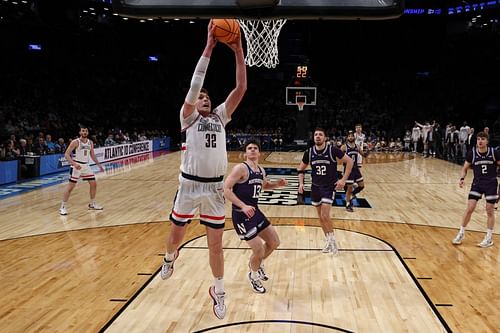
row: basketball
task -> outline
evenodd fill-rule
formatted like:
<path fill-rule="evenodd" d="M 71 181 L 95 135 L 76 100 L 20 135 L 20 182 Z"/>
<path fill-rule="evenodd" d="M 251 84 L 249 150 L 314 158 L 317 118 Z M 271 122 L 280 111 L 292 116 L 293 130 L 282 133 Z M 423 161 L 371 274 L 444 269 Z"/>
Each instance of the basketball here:
<path fill-rule="evenodd" d="M 219 41 L 225 43 L 230 43 L 238 37 L 240 33 L 240 27 L 238 21 L 235 19 L 213 19 L 211 24 L 215 25 L 214 33 L 214 37 Z"/>

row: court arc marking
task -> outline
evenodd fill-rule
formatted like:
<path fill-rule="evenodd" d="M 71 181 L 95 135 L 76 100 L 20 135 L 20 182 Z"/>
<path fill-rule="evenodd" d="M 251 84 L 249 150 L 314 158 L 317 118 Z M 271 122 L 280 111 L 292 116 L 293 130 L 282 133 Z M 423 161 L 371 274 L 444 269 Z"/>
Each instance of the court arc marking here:
<path fill-rule="evenodd" d="M 320 327 L 329 329 L 340 332 L 351 333 L 355 333 L 349 330 L 329 325 L 311 322 L 292 320 L 256 320 L 254 321 L 247 321 L 231 323 L 216 326 L 204 329 L 193 331 L 193 333 L 200 333 L 217 330 L 218 329 L 222 329 L 233 326 L 241 326 L 250 324 L 251 325 L 265 323 L 279 323 L 277 324 L 283 323 L 303 325 Z"/>
<path fill-rule="evenodd" d="M 333 228 L 335 229 L 359 234 L 376 239 L 390 247 L 410 277 L 441 324 L 447 333 L 452 333 L 451 329 L 437 309 L 438 306 L 454 306 L 451 304 L 434 304 L 423 288 L 420 284 L 417 279 L 394 246 L 393 246 L 388 242 L 380 238 L 363 232 L 341 228 Z M 113 323 L 141 293 L 152 281 L 158 274 L 161 270 L 161 265 L 155 272 L 132 296 L 113 316 L 99 331 L 99 333 L 105 332 Z M 183 248 L 190 249 L 188 244 L 208 235 L 203 234 L 188 240 L 179 247 L 179 253 Z M 293 224 L 279 224 L 274 227 L 284 226 L 297 227 Z M 320 226 L 313 226 L 307 225 L 307 227 L 320 228 Z M 232 229 L 224 229 L 224 231 L 234 230 Z M 207 330 L 196 331 L 199 332 L 206 332 Z M 352 331 L 343 331 L 347 333 Z"/>

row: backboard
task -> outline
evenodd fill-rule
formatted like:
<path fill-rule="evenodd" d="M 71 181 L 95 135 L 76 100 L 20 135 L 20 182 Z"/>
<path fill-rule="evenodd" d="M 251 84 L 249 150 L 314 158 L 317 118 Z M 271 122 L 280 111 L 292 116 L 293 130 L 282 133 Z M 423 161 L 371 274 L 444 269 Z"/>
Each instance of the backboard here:
<path fill-rule="evenodd" d="M 215 17 L 219 18 L 272 19 L 278 18 L 297 19 L 381 19 L 396 18 L 402 15 L 404 8 L 404 0 L 280 0 L 157 0 L 113 0 L 113 7 L 115 12 L 121 15 L 142 18 L 172 18 L 207 19 Z"/>
<path fill-rule="evenodd" d="M 286 87 L 286 105 L 291 105 L 295 106 L 299 104 L 299 103 L 303 103 L 303 105 L 316 105 L 316 101 L 317 89 L 316 87 L 292 87 L 288 86 L 290 87 Z"/>

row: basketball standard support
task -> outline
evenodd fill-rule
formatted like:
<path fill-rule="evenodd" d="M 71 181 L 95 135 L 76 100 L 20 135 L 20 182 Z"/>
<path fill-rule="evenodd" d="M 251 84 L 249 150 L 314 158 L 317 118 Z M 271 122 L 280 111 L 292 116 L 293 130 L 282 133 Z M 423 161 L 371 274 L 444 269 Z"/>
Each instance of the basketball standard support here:
<path fill-rule="evenodd" d="M 279 1 L 273 0 L 239 0 L 235 1 L 219 0 L 114 0 L 113 5 L 114 11 L 120 15 L 139 18 L 159 18 L 166 19 L 181 18 L 192 19 L 229 18 L 258 19 L 279 19 L 279 18 L 312 20 L 321 19 L 388 19 L 400 17 L 404 9 L 404 0 L 283 0 Z"/>

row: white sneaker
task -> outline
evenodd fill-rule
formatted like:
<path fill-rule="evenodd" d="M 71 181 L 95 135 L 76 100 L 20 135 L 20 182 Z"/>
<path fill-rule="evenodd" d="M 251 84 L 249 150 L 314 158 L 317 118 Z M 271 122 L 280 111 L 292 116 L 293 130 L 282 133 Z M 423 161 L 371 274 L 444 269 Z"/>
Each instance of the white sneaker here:
<path fill-rule="evenodd" d="M 324 253 L 330 253 L 334 255 L 338 254 L 338 248 L 335 240 L 333 239 L 331 240 L 327 240 L 325 245 L 322 251 Z"/>
<path fill-rule="evenodd" d="M 60 215 L 67 215 L 68 213 L 67 209 L 65 208 L 67 207 L 61 207 L 59 210 Z"/>
<path fill-rule="evenodd" d="M 463 239 L 464 239 L 465 234 L 460 232 L 456 235 L 456 237 L 452 240 L 452 244 L 456 245 L 460 245 L 461 244 Z"/>
<path fill-rule="evenodd" d="M 224 303 L 225 297 L 225 293 L 221 294 L 219 294 L 215 293 L 215 286 L 211 286 L 209 289 L 209 295 L 212 299 L 214 303 L 213 306 L 213 311 L 215 315 L 218 319 L 222 319 L 225 317 L 226 311 L 226 307 Z"/>
<path fill-rule="evenodd" d="M 172 261 L 167 261 L 164 257 L 162 267 L 160 273 L 161 278 L 164 280 L 168 279 L 173 273 L 174 267 L 174 263 L 177 258 L 179 254 L 179 253 L 178 249 L 175 253 L 174 258 Z"/>
<path fill-rule="evenodd" d="M 492 238 L 486 238 L 486 237 L 477 245 L 482 248 L 486 248 L 492 246 L 494 244 Z"/>
<path fill-rule="evenodd" d="M 265 293 L 266 291 L 265 287 L 263 286 L 261 281 L 259 278 L 255 279 L 252 278 L 251 273 L 250 271 L 248 274 L 248 278 L 252 287 L 253 291 L 257 293 Z"/>
<path fill-rule="evenodd" d="M 326 238 L 324 248 L 322 249 L 322 253 L 329 253 L 330 251 L 330 241 L 327 239 Z"/>
<path fill-rule="evenodd" d="M 89 203 L 88 208 L 90 210 L 103 210 L 103 207 L 96 203 L 92 203 L 94 204 Z"/>
<path fill-rule="evenodd" d="M 335 239 L 332 239 L 330 243 L 330 251 L 328 251 L 334 255 L 338 254 L 338 249 Z"/>

